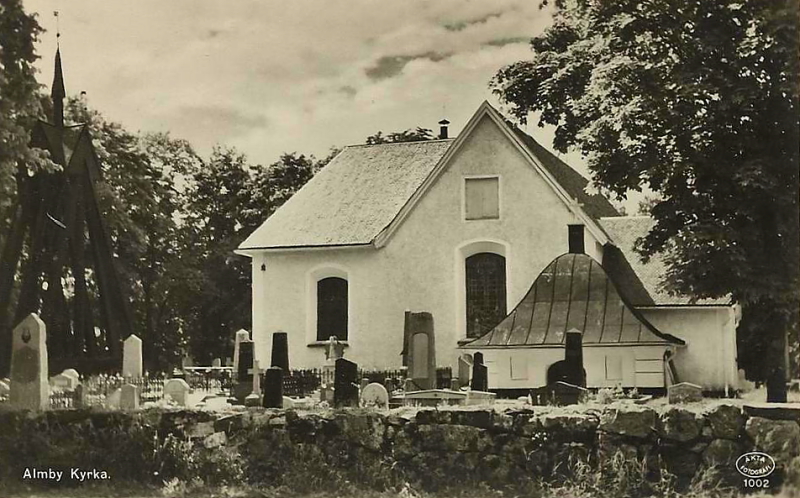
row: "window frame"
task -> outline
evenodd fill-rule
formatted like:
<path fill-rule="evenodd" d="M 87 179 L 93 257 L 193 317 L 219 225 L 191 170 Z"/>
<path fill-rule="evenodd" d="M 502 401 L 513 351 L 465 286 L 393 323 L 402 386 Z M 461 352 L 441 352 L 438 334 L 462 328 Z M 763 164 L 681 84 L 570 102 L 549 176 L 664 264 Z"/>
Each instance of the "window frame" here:
<path fill-rule="evenodd" d="M 327 340 L 321 341 L 317 340 L 318 282 L 326 278 L 334 277 L 344 279 L 347 283 L 347 340 L 339 341 L 347 347 L 354 337 L 353 318 L 353 281 L 352 274 L 344 267 L 333 264 L 325 264 L 312 269 L 306 273 L 306 346 L 311 347 L 319 347 L 327 345 Z"/>
<path fill-rule="evenodd" d="M 462 222 L 470 222 L 495 221 L 503 219 L 503 197 L 502 193 L 503 189 L 502 184 L 502 176 L 498 174 L 487 174 L 485 175 L 465 175 L 462 177 L 461 188 L 461 218 Z M 481 180 L 483 179 L 497 179 L 497 217 L 473 218 L 467 218 L 467 184 L 469 180 Z"/>
<path fill-rule="evenodd" d="M 344 299 L 344 337 L 336 337 L 339 342 L 347 342 L 349 335 L 349 283 L 347 279 L 339 276 L 328 276 L 318 279 L 316 282 L 317 289 L 316 302 L 316 332 L 315 337 L 317 342 L 323 342 L 329 340 L 330 334 L 326 337 L 320 337 L 320 315 L 323 310 L 321 308 L 322 301 L 320 299 L 320 287 L 324 282 L 335 283 L 335 285 L 344 285 L 344 296 L 341 296 L 341 289 L 332 289 L 339 292 L 332 293 L 330 297 L 332 297 L 338 300 Z M 338 315 L 343 311 L 338 306 L 336 310 L 327 310 Z M 338 316 L 335 318 L 342 318 Z"/>
<path fill-rule="evenodd" d="M 502 240 L 481 238 L 465 241 L 455 248 L 454 255 L 454 268 L 453 273 L 455 277 L 453 281 L 456 313 L 454 318 L 455 322 L 456 339 L 458 344 L 463 344 L 473 341 L 467 337 L 466 314 L 466 259 L 475 254 L 483 252 L 489 252 L 505 257 L 506 301 L 506 309 L 504 313 L 508 314 L 513 287 L 512 283 L 514 272 L 513 254 L 510 244 Z"/>

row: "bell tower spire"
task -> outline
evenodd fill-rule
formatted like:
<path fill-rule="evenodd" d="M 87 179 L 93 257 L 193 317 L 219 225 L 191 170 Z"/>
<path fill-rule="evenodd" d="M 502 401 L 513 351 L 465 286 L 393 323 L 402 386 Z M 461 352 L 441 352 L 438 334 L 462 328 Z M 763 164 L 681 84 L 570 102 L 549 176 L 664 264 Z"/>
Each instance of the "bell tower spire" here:
<path fill-rule="evenodd" d="M 59 128 L 63 128 L 64 124 L 64 99 L 66 95 L 63 76 L 60 52 L 60 46 L 57 46 L 55 58 L 55 65 L 54 78 L 51 92 L 51 96 L 53 103 L 53 115 L 54 125 Z M 60 30 L 56 33 L 57 39 L 57 43 L 60 36 Z M 58 20 L 58 11 L 53 13 Z"/>

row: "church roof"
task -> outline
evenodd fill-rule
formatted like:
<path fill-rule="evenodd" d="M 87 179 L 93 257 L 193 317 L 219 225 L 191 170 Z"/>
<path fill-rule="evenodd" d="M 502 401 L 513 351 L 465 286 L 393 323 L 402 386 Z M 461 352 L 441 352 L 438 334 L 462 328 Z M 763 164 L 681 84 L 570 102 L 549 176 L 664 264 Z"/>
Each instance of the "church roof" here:
<path fill-rule="evenodd" d="M 359 145 L 347 147 L 257 229 L 239 246 L 240 250 L 356 246 L 375 244 L 377 239 L 401 214 L 402 209 L 413 205 L 415 195 L 424 190 L 424 184 L 437 174 L 437 167 L 457 141 L 452 139 L 372 145 Z M 603 195 L 589 195 L 584 191 L 588 180 L 501 116 L 487 103 L 483 104 L 475 116 L 485 112 L 495 115 L 502 126 L 506 126 L 527 151 L 557 183 L 571 200 L 576 200 L 585 214 L 595 221 L 599 218 L 620 215 Z"/>
<path fill-rule="evenodd" d="M 655 222 L 652 218 L 644 216 L 620 217 L 600 218 L 599 223 L 614 242 L 616 247 L 606 246 L 604 253 L 604 266 L 625 290 L 631 303 L 637 306 L 670 305 L 697 305 L 701 306 L 730 305 L 730 298 L 713 299 L 693 299 L 687 296 L 672 296 L 664 289 L 662 281 L 667 269 L 663 256 L 656 255 L 646 263 L 642 262 L 641 258 L 634 248 L 636 240 L 647 235 Z"/>
<path fill-rule="evenodd" d="M 640 315 L 626 299 L 600 264 L 587 255 L 567 253 L 554 260 L 541 272 L 517 307 L 490 331 L 481 337 L 463 346 L 465 348 L 555 346 L 564 345 L 567 330 L 576 329 L 583 332 L 583 345 L 644 344 L 685 344 L 682 340 L 661 332 Z"/>
<path fill-rule="evenodd" d="M 402 208 L 419 188 L 447 151 L 453 139 L 388 144 L 348 146 L 317 174 L 241 244 L 239 250 L 270 248 L 353 246 L 370 244 L 378 234 L 392 222 Z"/>

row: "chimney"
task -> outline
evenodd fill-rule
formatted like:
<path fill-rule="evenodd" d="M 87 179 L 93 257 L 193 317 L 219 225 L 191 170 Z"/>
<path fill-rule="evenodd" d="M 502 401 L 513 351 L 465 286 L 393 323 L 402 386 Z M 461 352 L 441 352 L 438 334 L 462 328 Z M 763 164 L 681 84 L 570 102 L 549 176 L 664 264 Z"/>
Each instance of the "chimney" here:
<path fill-rule="evenodd" d="M 585 254 L 584 235 L 584 225 L 568 225 L 568 241 L 569 253 L 576 254 Z"/>
<path fill-rule="evenodd" d="M 439 139 L 447 139 L 448 137 L 448 125 L 451 123 L 446 119 L 442 119 L 444 120 L 439 121 L 440 127 Z"/>

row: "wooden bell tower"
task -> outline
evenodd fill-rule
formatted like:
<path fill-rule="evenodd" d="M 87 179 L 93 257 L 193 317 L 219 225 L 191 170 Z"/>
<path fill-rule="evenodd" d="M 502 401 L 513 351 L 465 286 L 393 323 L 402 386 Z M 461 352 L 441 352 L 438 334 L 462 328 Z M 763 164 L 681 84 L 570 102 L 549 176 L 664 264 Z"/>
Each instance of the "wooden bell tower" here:
<path fill-rule="evenodd" d="M 17 197 L 9 233 L 0 256 L 0 377 L 7 376 L 9 368 L 11 331 L 16 323 L 31 312 L 39 313 L 48 327 L 48 350 L 52 372 L 62 368 L 76 367 L 83 372 L 120 368 L 121 363 L 121 341 L 132 333 L 132 320 L 128 302 L 116 266 L 109 232 L 98 205 L 97 184 L 101 177 L 100 163 L 94 150 L 88 126 L 84 124 L 66 126 L 64 120 L 64 104 L 65 92 L 60 50 L 56 50 L 55 75 L 51 93 L 53 105 L 52 123 L 39 120 L 31 132 L 31 146 L 48 150 L 53 162 L 61 167 L 56 171 L 30 174 L 23 164 L 17 172 Z M 11 306 L 12 295 L 19 293 L 15 307 Z"/>

